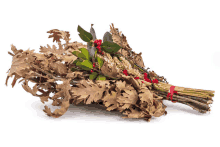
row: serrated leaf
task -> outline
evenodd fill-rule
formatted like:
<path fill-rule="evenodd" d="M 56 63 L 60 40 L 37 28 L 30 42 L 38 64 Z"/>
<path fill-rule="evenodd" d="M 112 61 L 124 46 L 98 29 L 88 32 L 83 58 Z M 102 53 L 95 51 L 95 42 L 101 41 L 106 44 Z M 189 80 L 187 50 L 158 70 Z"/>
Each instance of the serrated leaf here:
<path fill-rule="evenodd" d="M 79 49 L 81 52 L 86 58 L 88 61 L 90 58 L 90 56 L 88 50 L 85 48 L 81 48 Z"/>
<path fill-rule="evenodd" d="M 116 52 L 122 47 L 117 44 L 113 42 L 107 41 L 105 41 L 105 42 L 101 44 L 102 51 L 103 50 L 106 52 L 111 54 Z"/>
<path fill-rule="evenodd" d="M 112 35 L 108 32 L 106 32 L 103 37 L 103 42 L 108 41 L 113 42 Z"/>
<path fill-rule="evenodd" d="M 106 77 L 101 75 L 100 75 L 95 79 L 98 80 L 106 80 Z"/>
<path fill-rule="evenodd" d="M 93 38 L 92 34 L 86 31 L 80 26 L 78 24 L 78 29 L 77 29 L 80 34 L 79 35 L 82 40 L 86 42 L 89 42 L 94 39 Z"/>
<path fill-rule="evenodd" d="M 94 29 L 91 24 L 90 34 L 91 33 L 93 37 L 93 41 L 94 40 L 98 39 L 96 38 L 96 34 Z"/>
<path fill-rule="evenodd" d="M 98 74 L 97 72 L 94 72 L 89 75 L 89 79 L 92 80 L 96 78 Z"/>
<path fill-rule="evenodd" d="M 76 66 L 80 67 L 85 70 L 89 70 L 93 69 L 93 67 L 92 63 L 88 60 L 83 60 L 85 61 L 80 62 L 82 61 L 78 61 L 76 64 Z"/>

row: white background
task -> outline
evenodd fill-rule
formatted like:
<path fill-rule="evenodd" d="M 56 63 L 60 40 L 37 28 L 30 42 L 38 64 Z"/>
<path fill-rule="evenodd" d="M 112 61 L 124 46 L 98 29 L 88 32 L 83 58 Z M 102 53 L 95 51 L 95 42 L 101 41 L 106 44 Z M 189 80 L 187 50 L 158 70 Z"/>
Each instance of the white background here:
<path fill-rule="evenodd" d="M 1 108 L 0 106 L 1 117 L 0 134 L 1 136 L 0 147 L 10 147 L 21 146 L 25 147 L 54 146 L 74 146 L 78 147 L 99 146 L 106 147 L 111 146 L 122 147 L 162 146 L 177 147 L 196 146 L 205 147 L 209 146 L 214 147 L 220 146 L 219 139 L 220 126 L 219 116 L 220 101 L 219 97 L 220 53 L 220 0 L 184 0 L 124 1 L 115 0 L 107 1 L 99 0 L 85 1 L 81 0 L 77 1 L 73 0 L 69 1 L 61 0 L 45 1 L 24 1 L 20 0 L 12 1 L 8 0 L 0 2 L 1 29 L 0 33 L 1 63 Z M 47 31 L 54 29 L 69 31 L 71 35 L 71 41 L 76 41 L 83 42 L 78 35 L 77 26 L 79 25 L 89 32 L 92 23 L 97 35 L 97 38 L 101 39 L 106 31 L 110 31 L 110 24 L 112 23 L 125 35 L 131 48 L 137 53 L 142 52 L 145 66 L 153 70 L 159 75 L 166 77 L 169 83 L 178 86 L 216 91 L 213 104 L 211 106 L 211 112 L 206 114 L 201 114 L 189 107 L 184 105 L 170 102 L 164 100 L 168 114 L 157 118 L 153 118 L 149 123 L 141 119 L 122 119 L 120 113 L 108 112 L 99 107 L 91 106 L 70 106 L 69 110 L 61 118 L 50 118 L 42 111 L 45 105 L 40 102 L 40 98 L 35 97 L 23 90 L 21 83 L 16 83 L 15 87 L 11 88 L 12 77 L 8 82 L 8 86 L 4 85 L 8 69 L 11 67 L 12 57 L 6 52 L 11 51 L 10 47 L 11 43 L 19 49 L 27 50 L 29 48 L 39 52 L 39 46 L 53 45 L 52 39 L 48 39 L 48 35 Z M 50 107 L 51 102 L 46 103 Z"/>

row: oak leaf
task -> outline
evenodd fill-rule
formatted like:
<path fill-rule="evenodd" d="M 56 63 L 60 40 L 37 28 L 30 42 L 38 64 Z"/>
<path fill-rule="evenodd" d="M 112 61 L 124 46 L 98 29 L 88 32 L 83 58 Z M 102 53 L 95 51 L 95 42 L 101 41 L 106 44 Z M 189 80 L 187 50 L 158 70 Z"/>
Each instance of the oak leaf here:
<path fill-rule="evenodd" d="M 106 92 L 108 93 L 104 96 L 103 100 L 102 98 L 104 105 L 108 108 L 106 110 L 110 111 L 115 109 L 119 106 L 116 105 L 118 104 L 117 100 L 117 96 L 116 92 L 112 91 L 110 92 L 112 93 Z"/>
<path fill-rule="evenodd" d="M 103 92 L 107 90 L 108 89 L 104 86 L 100 88 L 99 86 L 90 80 L 81 80 L 77 86 L 79 87 L 72 87 L 71 93 L 72 91 L 73 95 L 74 96 L 78 97 L 77 99 L 78 103 L 82 101 L 84 101 L 85 104 L 91 104 L 93 101 L 96 102 L 99 100 L 101 100 L 103 96 Z"/>

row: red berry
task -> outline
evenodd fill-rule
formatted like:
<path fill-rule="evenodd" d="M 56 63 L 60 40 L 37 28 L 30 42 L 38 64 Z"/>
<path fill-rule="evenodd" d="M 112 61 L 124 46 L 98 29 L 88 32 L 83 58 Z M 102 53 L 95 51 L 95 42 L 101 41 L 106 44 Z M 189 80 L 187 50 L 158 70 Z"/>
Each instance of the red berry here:
<path fill-rule="evenodd" d="M 101 49 L 101 47 L 99 46 L 95 47 L 98 49 Z"/>
<path fill-rule="evenodd" d="M 155 83 L 158 83 L 158 80 L 156 79 L 151 82 Z"/>
<path fill-rule="evenodd" d="M 124 70 L 123 72 L 127 77 L 128 73 L 127 75 L 127 70 Z"/>
<path fill-rule="evenodd" d="M 151 80 L 147 78 L 144 80 L 151 83 Z"/>
<path fill-rule="evenodd" d="M 90 71 L 93 72 L 93 70 Z"/>
<path fill-rule="evenodd" d="M 102 52 L 102 55 L 104 55 L 104 52 Z"/>

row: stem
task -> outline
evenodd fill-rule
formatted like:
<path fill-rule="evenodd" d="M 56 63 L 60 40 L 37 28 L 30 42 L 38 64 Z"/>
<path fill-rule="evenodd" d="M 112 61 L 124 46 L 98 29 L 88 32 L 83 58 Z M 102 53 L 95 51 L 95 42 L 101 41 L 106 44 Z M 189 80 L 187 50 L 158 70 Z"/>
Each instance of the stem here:
<path fill-rule="evenodd" d="M 143 68 L 137 64 L 132 62 L 123 55 L 121 54 L 116 54 L 120 56 L 122 56 L 132 64 L 136 65 L 138 68 L 141 68 L 139 69 L 140 71 L 142 70 L 148 74 L 148 79 L 150 79 L 152 81 L 152 79 L 150 78 L 150 76 L 149 76 L 149 72 L 146 70 L 151 69 L 148 67 L 147 69 Z M 164 79 L 164 81 L 163 80 L 158 79 L 158 81 L 163 82 L 163 83 L 165 82 L 168 83 L 165 77 L 165 78 L 163 76 L 162 77 L 157 75 L 160 78 Z M 142 69 L 140 70 L 140 69 Z"/>
<path fill-rule="evenodd" d="M 198 111 L 202 113 L 207 113 L 205 112 L 210 111 L 210 109 L 209 104 L 213 102 L 212 101 L 202 98 L 198 97 L 188 96 L 183 96 L 175 95 L 175 93 L 173 96 L 173 100 L 178 102 L 189 106 Z M 163 100 L 167 100 L 167 92 L 157 91 L 158 90 L 153 90 L 158 96 L 162 96 L 163 98 Z"/>

